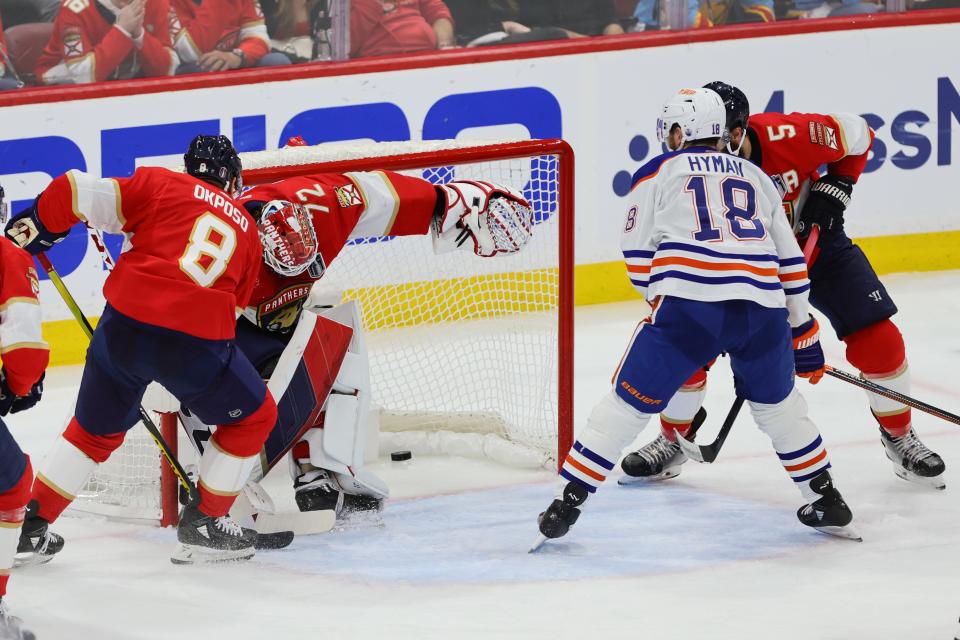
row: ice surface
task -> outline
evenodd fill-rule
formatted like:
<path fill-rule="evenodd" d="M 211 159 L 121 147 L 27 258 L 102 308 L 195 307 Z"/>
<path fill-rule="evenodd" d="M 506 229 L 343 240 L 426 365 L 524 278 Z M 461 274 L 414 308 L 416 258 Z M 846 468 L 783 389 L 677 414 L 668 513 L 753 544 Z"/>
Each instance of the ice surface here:
<path fill-rule="evenodd" d="M 806 530 L 794 518 L 801 499 L 745 411 L 715 465 L 686 466 L 680 478 L 655 486 L 621 488 L 611 481 L 591 500 L 571 534 L 531 555 L 525 552 L 536 536 L 535 517 L 552 499 L 551 473 L 513 470 L 471 460 L 415 458 L 409 467 L 378 463 L 395 496 L 380 522 L 361 522 L 326 535 L 298 539 L 287 551 L 263 552 L 248 564 L 210 568 L 173 567 L 167 559 L 174 546 L 174 531 L 65 517 L 55 527 L 68 538 L 64 552 L 48 565 L 15 572 L 8 602 L 43 639 L 226 638 L 576 638 L 608 636 L 657 639 L 950 640 L 960 614 L 960 429 L 919 413 L 914 421 L 924 440 L 947 460 L 946 492 L 911 485 L 893 476 L 861 391 L 829 377 L 816 386 L 800 385 L 832 455 L 835 479 L 856 514 L 865 542 L 834 539 Z M 901 310 L 896 319 L 906 338 L 916 397 L 960 413 L 956 366 L 960 352 L 956 318 L 960 317 L 960 272 L 884 278 Z M 627 303 L 577 309 L 577 425 L 604 391 L 629 336 L 644 310 L 643 304 Z M 62 424 L 79 378 L 79 367 L 52 370 L 43 402 L 34 411 L 8 420 L 15 434 L 37 463 Z M 728 368 L 722 359 L 710 376 L 705 436 L 712 437 L 732 399 Z M 827 360 L 844 369 L 842 345 L 826 335 Z M 289 483 L 279 472 L 268 479 L 271 490 L 282 495 Z M 643 443 L 655 433 L 650 429 L 638 438 Z"/>

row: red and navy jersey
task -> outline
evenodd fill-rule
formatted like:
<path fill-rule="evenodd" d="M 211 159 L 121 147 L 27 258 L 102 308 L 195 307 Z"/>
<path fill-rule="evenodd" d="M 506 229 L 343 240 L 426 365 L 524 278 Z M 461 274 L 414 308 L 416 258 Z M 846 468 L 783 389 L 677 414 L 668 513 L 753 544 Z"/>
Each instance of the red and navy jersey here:
<path fill-rule="evenodd" d="M 836 114 L 830 115 L 794 113 L 788 114 L 762 113 L 749 116 L 748 129 L 752 147 L 751 159 L 767 174 L 779 178 L 785 190 L 784 207 L 792 220 L 795 205 L 802 206 L 802 197 L 811 182 L 819 178 L 818 169 L 825 165 L 829 174 L 848 177 L 856 181 L 864 170 L 873 138 L 873 132 L 862 117 L 850 114 Z"/>
<path fill-rule="evenodd" d="M 103 0 L 64 0 L 55 22 L 52 35 L 37 64 L 36 75 L 44 84 L 80 83 L 145 76 L 173 75 L 179 62 L 173 50 L 170 33 L 168 0 L 147 0 L 142 32 L 140 38 L 134 39 L 116 24 L 117 9 Z"/>
<path fill-rule="evenodd" d="M 254 65 L 269 52 L 269 40 L 264 17 L 258 0 L 171 0 L 171 21 L 174 45 L 181 60 L 185 62 L 195 62 L 205 53 L 216 50 L 229 51 L 238 48 L 244 52 L 246 66 Z"/>
<path fill-rule="evenodd" d="M 41 313 L 38 299 L 39 281 L 32 257 L 4 236 L 0 241 L 0 354 L 9 387 L 16 395 L 27 395 L 46 369 L 49 358 L 49 349 L 41 334 Z"/>
<path fill-rule="evenodd" d="M 321 262 L 318 268 L 292 278 L 281 276 L 261 262 L 252 299 L 244 314 L 250 321 L 263 328 L 276 331 L 288 331 L 294 327 L 313 283 L 321 277 L 323 269 L 332 262 L 351 239 L 388 236 L 421 235 L 429 231 L 438 196 L 436 188 L 426 180 L 386 171 L 338 174 L 312 174 L 257 186 L 243 194 L 239 202 L 282 200 L 302 204 L 310 212 L 318 240 Z"/>
<path fill-rule="evenodd" d="M 237 313 L 248 304 L 263 255 L 256 224 L 239 203 L 219 188 L 190 176 L 155 167 L 139 168 L 131 178 L 102 179 L 74 170 L 55 179 L 39 197 L 39 216 L 47 230 L 61 232 L 82 221 L 105 231 L 127 235 L 122 252 L 104 287 L 105 298 L 117 311 L 143 323 L 163 327 L 205 339 L 220 340 L 234 338 Z"/>

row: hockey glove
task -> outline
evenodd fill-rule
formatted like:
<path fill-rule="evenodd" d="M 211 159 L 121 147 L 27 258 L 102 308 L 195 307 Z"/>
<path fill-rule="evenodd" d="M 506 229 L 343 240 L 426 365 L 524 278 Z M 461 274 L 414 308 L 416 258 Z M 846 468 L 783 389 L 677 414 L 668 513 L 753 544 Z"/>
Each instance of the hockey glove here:
<path fill-rule="evenodd" d="M 33 385 L 28 393 L 20 397 L 9 387 L 6 370 L 2 369 L 0 372 L 0 416 L 4 416 L 10 413 L 16 413 L 33 407 L 41 398 L 43 390 L 43 382 L 45 374 Z"/>
<path fill-rule="evenodd" d="M 39 218 L 38 208 L 39 196 L 31 207 L 13 217 L 6 226 L 5 232 L 7 236 L 22 248 L 34 255 L 48 250 L 55 244 L 60 242 L 69 235 L 69 230 L 61 233 L 55 233 L 47 230 Z"/>
<path fill-rule="evenodd" d="M 801 325 L 792 329 L 795 369 L 798 376 L 808 379 L 811 384 L 817 384 L 825 373 L 825 359 L 819 339 L 819 326 L 815 318 L 811 317 L 808 321 Z"/>
<path fill-rule="evenodd" d="M 840 232 L 843 227 L 843 217 L 845 209 L 849 205 L 854 183 L 852 179 L 842 176 L 826 175 L 813 183 L 807 198 L 801 210 L 799 223 L 797 229 L 797 235 L 804 238 L 809 234 L 813 224 L 819 225 L 822 234 L 828 235 Z"/>
<path fill-rule="evenodd" d="M 434 249 L 436 253 L 465 248 L 482 257 L 490 257 L 500 254 L 510 254 L 520 251 L 531 238 L 533 225 L 531 205 L 520 193 L 511 188 L 483 181 L 454 181 L 438 187 L 438 193 L 443 197 L 442 210 L 439 203 L 433 226 Z"/>

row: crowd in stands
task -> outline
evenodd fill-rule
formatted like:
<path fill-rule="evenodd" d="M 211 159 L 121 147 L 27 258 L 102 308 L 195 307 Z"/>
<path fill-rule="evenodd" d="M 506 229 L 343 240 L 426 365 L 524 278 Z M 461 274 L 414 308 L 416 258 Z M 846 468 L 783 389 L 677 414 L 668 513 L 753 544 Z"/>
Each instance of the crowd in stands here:
<path fill-rule="evenodd" d="M 302 62 L 390 55 L 456 48 L 611 35 L 661 29 L 666 3 L 683 14 L 684 27 L 695 28 L 729 24 L 869 13 L 886 10 L 885 0 L 3 0 L 0 4 L 0 91 L 31 85 L 57 85 L 279 65 Z M 960 0 L 906 0 L 908 8 L 960 7 Z"/>

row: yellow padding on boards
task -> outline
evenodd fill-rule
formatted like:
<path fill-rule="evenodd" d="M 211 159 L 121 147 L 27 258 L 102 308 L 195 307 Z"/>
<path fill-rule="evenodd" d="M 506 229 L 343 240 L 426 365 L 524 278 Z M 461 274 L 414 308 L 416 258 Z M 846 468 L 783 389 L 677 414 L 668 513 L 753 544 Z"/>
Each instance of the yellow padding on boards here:
<path fill-rule="evenodd" d="M 373 330 L 433 323 L 449 318 L 476 319 L 497 315 L 551 310 L 556 306 L 557 269 L 529 271 L 520 279 L 514 274 L 497 274 L 447 280 L 398 284 L 347 291 L 345 297 L 367 303 L 375 301 L 381 311 L 378 317 L 365 319 Z M 855 241 L 868 256 L 878 273 L 934 271 L 960 268 L 960 230 L 931 233 L 861 238 Z M 624 301 L 640 298 L 629 281 L 622 260 L 602 263 L 578 265 L 575 270 L 575 305 L 583 305 Z M 88 342 L 76 321 L 71 319 L 44 323 L 43 335 L 51 346 L 51 366 L 83 363 Z"/>

